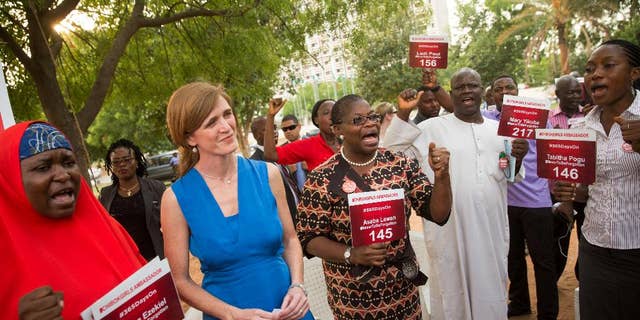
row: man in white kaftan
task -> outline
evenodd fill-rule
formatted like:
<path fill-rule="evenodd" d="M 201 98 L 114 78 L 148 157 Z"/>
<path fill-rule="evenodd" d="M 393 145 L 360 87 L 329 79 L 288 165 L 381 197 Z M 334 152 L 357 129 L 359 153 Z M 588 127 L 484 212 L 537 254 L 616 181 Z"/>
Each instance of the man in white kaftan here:
<path fill-rule="evenodd" d="M 422 160 L 422 169 L 432 180 L 433 174 L 427 162 L 429 142 L 447 148 L 450 152 L 451 185 L 454 201 L 449 221 L 442 227 L 423 220 L 424 233 L 429 260 L 431 319 L 464 320 L 507 319 L 507 260 L 509 241 L 507 209 L 507 180 L 503 171 L 499 166 L 500 153 L 505 151 L 504 138 L 497 135 L 498 122 L 482 118 L 479 108 L 483 91 L 479 75 L 471 69 L 465 68 L 456 73 L 452 79 L 454 114 L 428 119 L 417 126 L 398 117 L 393 119 L 385 137 L 385 145 L 392 150 L 399 151 Z M 513 155 L 522 159 L 527 149 L 526 141 L 513 142 Z M 520 179 L 524 172 L 519 172 Z"/>

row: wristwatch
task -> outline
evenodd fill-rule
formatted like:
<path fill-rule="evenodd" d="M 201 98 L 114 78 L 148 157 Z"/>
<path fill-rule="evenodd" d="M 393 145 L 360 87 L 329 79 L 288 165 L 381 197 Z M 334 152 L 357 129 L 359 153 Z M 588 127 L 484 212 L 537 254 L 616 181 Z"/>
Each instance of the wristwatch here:
<path fill-rule="evenodd" d="M 347 264 L 351 264 L 350 259 L 351 255 L 351 251 L 352 247 L 347 247 L 347 248 L 344 253 L 344 257 Z"/>

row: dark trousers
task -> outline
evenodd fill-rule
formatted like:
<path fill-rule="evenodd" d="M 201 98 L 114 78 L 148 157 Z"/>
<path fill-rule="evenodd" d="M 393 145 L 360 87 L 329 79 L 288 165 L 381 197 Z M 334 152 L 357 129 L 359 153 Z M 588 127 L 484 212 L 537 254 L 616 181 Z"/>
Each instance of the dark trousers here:
<path fill-rule="evenodd" d="M 556 265 L 556 282 L 560 278 L 565 268 L 570 244 L 571 230 L 573 223 L 569 224 L 557 214 L 555 214 L 554 236 L 556 239 L 555 261 Z M 575 217 L 575 221 L 578 239 L 580 239 L 582 234 L 581 229 L 584 219 L 584 209 L 586 205 L 585 203 L 574 202 L 573 207 L 577 214 Z M 574 268 L 575 278 L 579 280 L 579 264 L 577 259 Z"/>
<path fill-rule="evenodd" d="M 580 273 L 581 277 L 579 295 L 580 316 L 582 320 L 603 319 L 629 320 L 634 319 L 640 319 L 640 249 L 622 250 L 604 248 L 590 244 L 586 239 L 582 237 L 579 247 Z"/>
<path fill-rule="evenodd" d="M 553 232 L 554 218 L 550 208 L 527 208 L 508 206 L 508 213 L 510 232 L 510 245 L 508 259 L 508 274 L 510 282 L 509 293 L 510 304 L 509 308 L 514 311 L 530 310 L 530 300 L 527 276 L 527 268 L 524 250 L 526 241 L 534 268 L 536 283 L 537 309 L 538 319 L 556 319 L 558 314 L 558 296 L 554 255 L 555 250 Z"/>

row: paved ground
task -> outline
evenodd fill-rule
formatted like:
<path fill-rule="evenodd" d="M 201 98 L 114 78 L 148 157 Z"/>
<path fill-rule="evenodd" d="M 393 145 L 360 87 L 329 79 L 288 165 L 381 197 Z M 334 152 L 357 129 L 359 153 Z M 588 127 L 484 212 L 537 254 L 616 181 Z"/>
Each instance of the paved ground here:
<path fill-rule="evenodd" d="M 560 307 L 558 320 L 574 320 L 574 291 L 577 286 L 577 281 L 573 272 L 573 266 L 575 265 L 577 249 L 576 235 L 574 230 L 572 237 L 567 266 L 558 284 L 559 294 L 559 303 Z M 530 294 L 532 301 L 532 314 L 527 316 L 512 317 L 510 320 L 536 320 L 536 314 L 535 283 L 533 269 L 531 262 L 527 257 L 528 267 L 528 271 Z M 202 275 L 199 270 L 199 261 L 195 258 L 191 256 L 190 263 L 190 271 L 195 281 L 201 283 Z M 416 216 L 412 216 L 410 222 L 412 230 L 422 231 L 422 221 Z M 184 310 L 188 309 L 187 305 L 183 304 Z"/>

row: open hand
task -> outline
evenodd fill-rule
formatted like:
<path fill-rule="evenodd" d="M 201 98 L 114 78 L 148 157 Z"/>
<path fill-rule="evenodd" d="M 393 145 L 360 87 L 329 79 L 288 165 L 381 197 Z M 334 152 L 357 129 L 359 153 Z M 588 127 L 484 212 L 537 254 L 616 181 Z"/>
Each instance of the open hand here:
<path fill-rule="evenodd" d="M 53 319 L 62 319 L 63 299 L 63 292 L 54 292 L 50 286 L 44 286 L 35 289 L 21 297 L 18 307 L 19 320 L 44 319 L 42 320 Z"/>
<path fill-rule="evenodd" d="M 269 106 L 268 115 L 271 116 L 275 116 L 282 108 L 286 103 L 287 101 L 286 99 L 278 98 L 271 98 L 269 102 Z"/>

